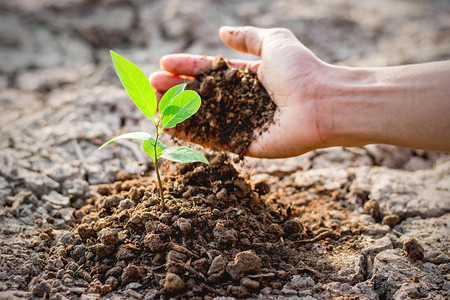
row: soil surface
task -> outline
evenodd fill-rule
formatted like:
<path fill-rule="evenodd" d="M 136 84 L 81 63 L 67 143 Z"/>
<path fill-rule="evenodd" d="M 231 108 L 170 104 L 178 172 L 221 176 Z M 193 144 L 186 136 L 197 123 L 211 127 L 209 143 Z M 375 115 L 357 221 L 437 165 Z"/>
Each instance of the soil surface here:
<path fill-rule="evenodd" d="M 191 140 L 196 143 L 228 150 L 243 156 L 251 142 L 256 139 L 258 134 L 267 129 L 270 124 L 274 122 L 274 116 L 276 105 L 262 85 L 254 72 L 249 69 L 237 69 L 229 66 L 223 57 L 217 56 L 212 64 L 211 71 L 202 73 L 195 79 L 188 83 L 186 88 L 198 91 L 202 98 L 202 105 L 196 114 L 176 127 L 177 130 L 189 135 Z"/>
<path fill-rule="evenodd" d="M 149 131 L 152 122 L 138 111 L 120 84 L 109 57 L 109 49 L 113 49 L 143 68 L 146 75 L 159 69 L 158 61 L 164 54 L 182 52 L 248 59 L 247 55 L 236 53 L 222 44 L 216 32 L 221 25 L 252 25 L 266 27 L 287 27 L 323 61 L 349 66 L 385 66 L 449 59 L 450 7 L 448 1 L 374 0 L 349 2 L 344 0 L 310 1 L 269 0 L 211 1 L 205 0 L 105 1 L 59 0 L 26 1 L 4 0 L 0 2 L 0 185 L 0 299 L 165 299 L 176 298 L 229 299 L 247 297 L 251 299 L 448 299 L 450 287 L 450 158 L 448 154 L 382 145 L 370 145 L 360 148 L 338 147 L 313 151 L 298 157 L 275 160 L 245 158 L 242 164 L 234 164 L 236 155 L 227 156 L 206 151 L 212 165 L 161 165 L 169 207 L 167 213 L 160 210 L 152 164 L 142 151 L 139 143 L 120 141 L 105 151 L 97 151 L 98 146 L 113 136 L 129 131 Z M 253 82 L 253 74 L 237 73 Z M 170 144 L 168 136 L 162 136 L 163 142 Z"/>
<path fill-rule="evenodd" d="M 129 285 L 138 286 L 143 293 L 153 293 L 162 297 L 189 298 L 224 296 L 234 296 L 238 298 L 256 297 L 263 289 L 277 291 L 295 275 L 304 275 L 324 283 L 330 282 L 333 275 L 340 272 L 339 267 L 327 264 L 326 253 L 355 253 L 359 247 L 356 242 L 362 229 L 357 225 L 347 221 L 348 214 L 339 199 L 340 194 L 323 192 L 314 204 L 295 209 L 286 201 L 279 201 L 294 192 L 284 193 L 272 192 L 269 184 L 263 180 L 251 183 L 240 175 L 226 154 L 215 154 L 209 157 L 210 165 L 200 164 L 181 165 L 163 179 L 166 190 L 167 210 L 162 213 L 154 179 L 145 177 L 116 182 L 110 185 L 97 185 L 98 196 L 89 199 L 86 204 L 74 212 L 76 239 L 69 244 L 58 243 L 50 249 L 50 258 L 61 259 L 65 267 L 51 272 L 63 273 L 90 280 L 93 292 L 105 295 L 113 291 L 124 289 Z M 328 211 L 340 210 L 339 215 L 334 215 L 334 224 L 330 222 L 331 213 L 325 212 L 312 216 L 311 212 L 319 207 Z M 363 278 L 363 274 L 353 274 L 355 282 Z M 324 252 L 314 249 L 313 245 L 324 248 Z M 52 240 L 51 227 L 47 232 Z"/>

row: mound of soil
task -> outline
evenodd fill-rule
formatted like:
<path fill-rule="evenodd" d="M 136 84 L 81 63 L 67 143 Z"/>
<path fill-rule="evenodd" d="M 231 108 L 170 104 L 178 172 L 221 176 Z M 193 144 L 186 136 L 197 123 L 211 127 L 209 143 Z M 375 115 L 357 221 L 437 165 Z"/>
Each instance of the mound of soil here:
<path fill-rule="evenodd" d="M 193 116 L 177 126 L 176 130 L 188 133 L 193 142 L 204 145 L 208 145 L 239 154 L 240 156 L 244 155 L 251 142 L 274 121 L 275 104 L 252 70 L 243 68 L 237 69 L 229 66 L 223 57 L 219 56 L 213 61 L 211 70 L 200 74 L 197 78 L 189 82 L 187 88 L 198 92 L 202 99 L 202 104 L 198 112 Z"/>
<path fill-rule="evenodd" d="M 272 198 L 269 185 L 263 180 L 252 185 L 238 173 L 225 154 L 209 157 L 210 165 L 192 164 L 179 165 L 173 174 L 164 177 L 167 210 L 162 213 L 155 182 L 150 178 L 141 178 L 117 182 L 111 185 L 101 185 L 97 187 L 99 196 L 89 200 L 87 204 L 74 212 L 77 221 L 74 229 L 78 241 L 65 246 L 59 242 L 51 248 L 51 256 L 61 258 L 64 263 L 65 272 L 89 282 L 92 292 L 104 295 L 112 291 L 139 288 L 144 295 L 152 292 L 161 298 L 171 297 L 199 299 L 212 296 L 256 297 L 261 290 L 267 287 L 273 291 L 282 287 L 293 275 L 306 273 L 314 278 L 319 279 L 329 266 L 318 272 L 316 262 L 311 259 L 310 242 L 316 242 L 323 238 L 339 237 L 340 233 L 331 231 L 318 237 L 309 229 L 317 226 L 323 231 L 324 218 L 319 224 L 311 219 L 306 229 L 300 220 L 292 217 L 293 211 L 285 208 Z"/>

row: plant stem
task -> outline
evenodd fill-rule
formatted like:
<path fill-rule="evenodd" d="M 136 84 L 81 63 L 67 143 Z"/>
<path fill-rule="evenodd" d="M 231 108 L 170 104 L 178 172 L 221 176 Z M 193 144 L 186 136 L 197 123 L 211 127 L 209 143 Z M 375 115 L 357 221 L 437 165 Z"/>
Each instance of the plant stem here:
<path fill-rule="evenodd" d="M 160 195 L 161 205 L 162 211 L 164 211 L 166 207 L 165 206 L 165 201 L 164 196 L 161 179 L 160 176 L 158 167 L 157 148 L 158 139 L 160 134 L 160 133 L 157 126 L 156 131 L 156 136 L 154 148 L 155 159 L 154 161 L 155 171 L 156 173 L 159 186 Z"/>

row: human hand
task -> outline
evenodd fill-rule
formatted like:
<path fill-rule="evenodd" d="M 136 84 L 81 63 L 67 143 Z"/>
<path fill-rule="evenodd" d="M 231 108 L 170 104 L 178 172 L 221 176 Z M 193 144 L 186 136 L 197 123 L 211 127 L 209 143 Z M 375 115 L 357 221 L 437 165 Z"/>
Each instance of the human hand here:
<path fill-rule="evenodd" d="M 450 89 L 448 83 L 450 72 L 450 61 L 435 62 L 412 65 L 376 68 L 352 68 L 330 65 L 321 61 L 286 29 L 264 29 L 253 27 L 222 27 L 219 35 L 225 44 L 235 50 L 262 57 L 260 61 L 230 60 L 232 67 L 248 67 L 256 71 L 260 80 L 278 107 L 275 116 L 275 122 L 251 143 L 245 155 L 258 157 L 275 158 L 295 156 L 319 148 L 334 146 L 361 146 L 373 143 L 381 143 L 437 151 L 450 151 L 450 118 L 448 118 Z M 153 86 L 163 92 L 175 85 L 183 82 L 186 77 L 191 77 L 210 69 L 213 57 L 198 56 L 185 54 L 167 55 L 161 59 L 161 68 L 166 71 L 152 74 L 150 79 Z M 189 140 L 189 133 L 172 132 L 181 138 Z M 211 137 L 212 145 L 217 137 Z"/>
<path fill-rule="evenodd" d="M 294 156 L 324 146 L 320 134 L 318 126 L 317 97 L 317 91 L 321 77 L 320 70 L 324 64 L 310 51 L 287 29 L 264 29 L 253 27 L 221 27 L 220 32 L 220 37 L 225 44 L 235 50 L 262 57 L 260 61 L 229 60 L 230 64 L 234 67 L 248 67 L 255 71 L 263 85 L 272 97 L 278 108 L 275 115 L 276 122 L 270 126 L 268 130 L 262 133 L 249 147 L 246 155 L 251 156 L 272 158 Z M 171 87 L 184 81 L 186 77 L 195 76 L 202 71 L 208 71 L 214 58 L 185 54 L 176 54 L 163 57 L 160 62 L 162 68 L 166 72 L 157 72 L 151 75 L 150 80 L 153 87 L 162 92 L 166 91 Z M 183 139 L 189 140 L 189 134 L 170 131 Z M 212 141 L 216 137 L 211 137 Z"/>

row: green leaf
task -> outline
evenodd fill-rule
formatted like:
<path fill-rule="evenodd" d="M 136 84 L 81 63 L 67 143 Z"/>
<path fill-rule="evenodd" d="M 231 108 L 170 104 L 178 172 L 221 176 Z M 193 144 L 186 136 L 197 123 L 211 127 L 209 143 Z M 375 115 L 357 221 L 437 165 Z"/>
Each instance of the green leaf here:
<path fill-rule="evenodd" d="M 171 100 L 179 94 L 183 92 L 187 84 L 181 84 L 176 86 L 175 86 L 170 89 L 164 94 L 159 103 L 159 107 L 158 109 L 161 116 L 163 115 L 166 107 L 171 101 Z"/>
<path fill-rule="evenodd" d="M 145 115 L 153 119 L 155 115 L 157 102 L 155 93 L 148 79 L 142 71 L 138 67 L 115 52 L 111 50 L 110 54 L 116 70 L 119 77 L 129 96 L 135 104 L 141 111 Z"/>
<path fill-rule="evenodd" d="M 172 161 L 186 163 L 201 162 L 209 164 L 208 160 L 206 159 L 204 155 L 197 151 L 186 147 L 182 147 L 176 146 L 175 147 L 171 147 L 166 149 L 162 152 L 161 157 Z"/>
<path fill-rule="evenodd" d="M 152 139 L 154 140 L 150 133 L 144 132 L 133 132 L 129 133 L 123 134 L 112 139 L 103 144 L 102 146 L 97 149 L 99 150 L 101 149 L 110 143 L 120 139 L 131 139 L 136 140 L 143 141 L 147 140 Z"/>
<path fill-rule="evenodd" d="M 162 128 L 171 128 L 178 124 L 182 122 L 197 112 L 201 104 L 201 100 L 199 95 L 194 91 L 189 90 L 181 93 L 174 97 L 170 103 L 166 107 L 162 116 Z"/>
<path fill-rule="evenodd" d="M 158 140 L 156 150 L 156 160 L 155 157 L 155 146 L 154 148 L 155 143 L 155 139 L 151 138 L 151 139 L 144 141 L 143 145 L 143 149 L 149 156 L 155 160 L 155 161 L 160 159 L 161 158 L 161 154 L 167 147 L 162 143 Z"/>

